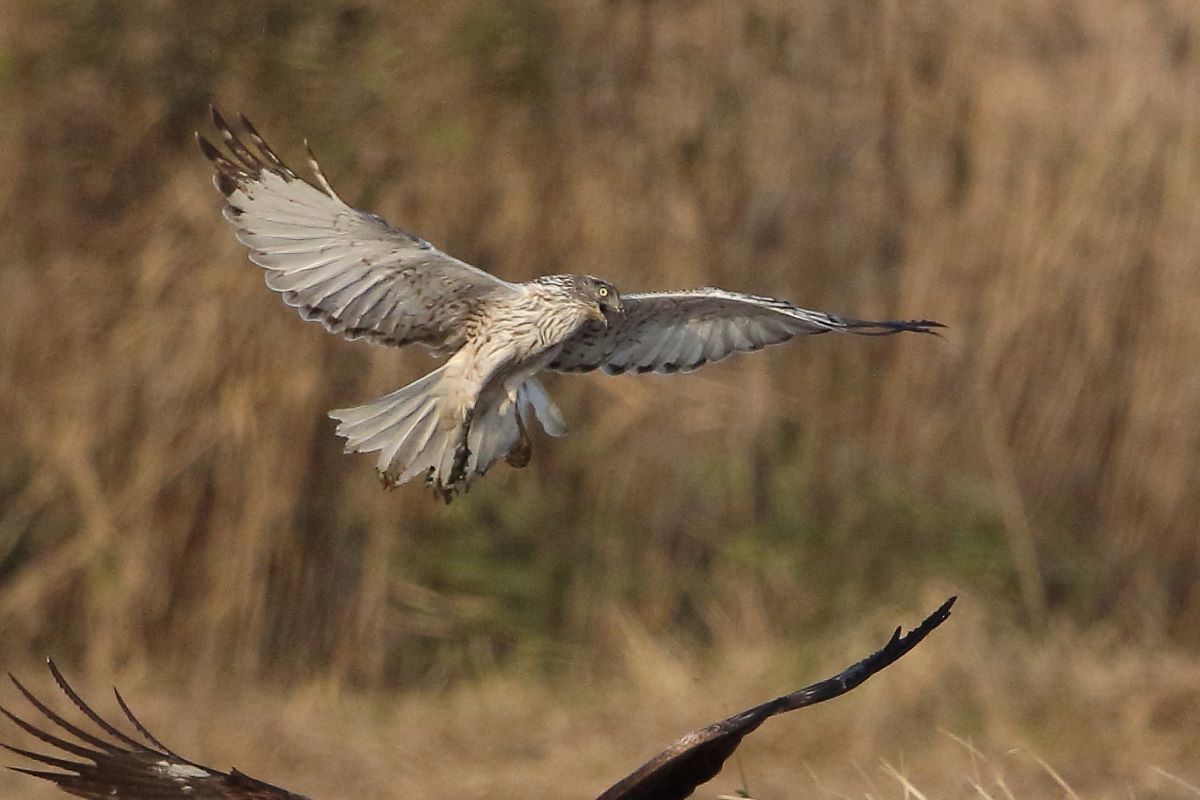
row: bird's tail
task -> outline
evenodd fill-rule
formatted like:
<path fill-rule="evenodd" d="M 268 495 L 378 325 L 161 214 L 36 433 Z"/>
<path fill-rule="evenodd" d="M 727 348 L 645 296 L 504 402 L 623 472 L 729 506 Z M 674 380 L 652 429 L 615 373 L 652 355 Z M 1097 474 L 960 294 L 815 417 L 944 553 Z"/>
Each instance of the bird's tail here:
<path fill-rule="evenodd" d="M 509 457 L 510 462 L 522 467 L 528 460 L 528 440 L 523 434 L 523 424 L 535 415 L 550 435 L 561 435 L 566 428 L 556 407 L 535 380 L 526 381 L 517 391 L 515 402 L 507 396 L 475 398 L 450 390 L 455 381 L 445 380 L 444 366 L 409 385 L 369 403 L 352 408 L 330 411 L 329 416 L 339 421 L 336 433 L 346 439 L 345 452 L 380 452 L 377 467 L 384 484 L 391 487 L 423 475 L 427 484 L 447 502 L 501 458 Z"/>
<path fill-rule="evenodd" d="M 453 382 L 445 379 L 445 365 L 414 382 L 374 401 L 356 407 L 330 411 L 329 416 L 340 422 L 335 432 L 346 439 L 345 452 L 380 452 L 377 466 L 384 484 L 394 486 L 422 475 L 437 490 L 450 490 L 464 480 L 468 456 L 467 441 L 471 399 L 451 390 Z"/>

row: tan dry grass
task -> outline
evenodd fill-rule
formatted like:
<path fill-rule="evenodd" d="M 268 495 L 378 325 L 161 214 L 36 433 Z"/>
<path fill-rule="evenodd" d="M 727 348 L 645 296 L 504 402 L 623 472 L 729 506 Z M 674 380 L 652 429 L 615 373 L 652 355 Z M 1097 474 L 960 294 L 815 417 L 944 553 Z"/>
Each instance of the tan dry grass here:
<path fill-rule="evenodd" d="M 963 498 L 998 519 L 1026 613 L 1036 621 L 1056 606 L 1196 638 L 1200 565 L 1196 482 L 1200 395 L 1196 383 L 1200 168 L 1197 154 L 1198 14 L 1193 3 L 795 4 L 589 9 L 530 1 L 517 10 L 459 1 L 433 12 L 380 2 L 343 15 L 307 3 L 273 13 L 228 3 L 202 13 L 164 4 L 77 4 L 61 15 L 39 2 L 5 6 L 3 247 L 0 412 L 6 420 L 2 480 L 0 615 L 14 653 L 42 641 L 73 648 L 95 669 L 173 653 L 199 670 L 227 662 L 361 675 L 420 674 L 447 637 L 459 653 L 475 652 L 471 607 L 481 599 L 437 570 L 408 567 L 468 523 L 507 541 L 534 527 L 572 528 L 545 558 L 562 560 L 560 635 L 585 641 L 622 585 L 646 586 L 635 599 L 646 620 L 668 621 L 722 574 L 721 543 L 788 506 L 824 525 L 855 529 L 873 501 L 860 489 L 888 474 L 911 496 Z M 603 272 L 625 287 L 717 283 L 870 314 L 925 314 L 952 323 L 948 340 L 818 341 L 717 367 L 688 379 L 562 379 L 555 387 L 578 434 L 542 449 L 532 471 L 489 477 L 494 494 L 475 513 L 446 517 L 415 489 L 378 493 L 365 460 L 340 457 L 323 409 L 372 396 L 425 369 L 426 360 L 339 342 L 297 321 L 268 294 L 215 213 L 217 203 L 188 138 L 209 98 L 250 112 L 288 155 L 307 133 L 345 194 L 512 278 L 555 269 Z M 932 553 L 942 542 L 928 532 L 911 544 Z M 790 468 L 799 487 L 765 480 Z"/>
<path fill-rule="evenodd" d="M 984 792 L 1020 796 L 1055 791 L 1032 751 L 1086 798 L 1184 791 L 1153 768 L 1197 784 L 1193 657 L 1200 625 L 1198 506 L 1200 230 L 1200 9 L 1193 2 L 797 3 L 589 4 L 365 3 L 347 16 L 321 4 L 11 3 L 0 4 L 0 297 L 0 661 L 10 666 L 49 651 L 91 676 L 128 676 L 150 719 L 181 747 L 334 797 L 351 788 L 387 795 L 506 796 L 541 793 L 587 795 L 684 728 L 798 681 L 744 675 L 734 656 L 777 663 L 782 641 L 852 627 L 912 595 L 916 574 L 955 574 L 964 544 L 999 553 L 971 575 L 971 601 L 996 611 L 938 636 L 941 666 L 905 667 L 835 708 L 773 726 L 745 759 L 754 790 L 777 797 L 811 766 L 828 796 L 903 792 L 880 758 L 928 796 L 972 795 L 965 748 L 931 735 L 939 727 L 978 745 Z M 366 460 L 341 456 L 323 410 L 380 394 L 430 366 L 427 359 L 339 342 L 280 307 L 232 240 L 189 137 L 210 99 L 249 113 L 289 157 L 307 134 L 343 194 L 510 278 L 559 269 L 599 272 L 630 288 L 715 283 L 868 315 L 930 315 L 953 325 L 946 340 L 815 340 L 676 379 L 561 379 L 553 388 L 578 432 L 541 450 L 526 474 L 499 469 L 469 501 L 444 512 L 415 488 L 383 495 Z M 727 621 L 758 620 L 765 644 L 733 646 L 700 684 L 654 649 L 626 672 L 604 660 L 620 639 L 614 606 L 636 627 L 719 639 Z M 500 666 L 510 674 L 432 697 L 382 695 L 386 687 L 438 688 Z M 603 680 L 582 699 L 541 684 L 547 670 Z M 261 684 L 326 687 L 280 704 L 253 694 Z M 496 727 L 514 732 L 464 769 L 462 755 Z M 989 628 L 1019 607 L 1026 633 Z M 552 776 L 588 757 L 572 786 Z M 349 741 L 356 753 L 331 767 L 325 757 Z M 732 559 L 731 541 L 760 558 Z M 389 710 L 362 721 L 379 696 Z"/>
<path fill-rule="evenodd" d="M 271 687 L 170 686 L 154 675 L 120 681 L 139 716 L 174 749 L 212 764 L 237 767 L 319 798 L 462 798 L 590 797 L 684 731 L 839 669 L 879 644 L 897 616 L 911 622 L 921 613 L 915 608 L 869 615 L 851 631 L 790 652 L 756 632 L 753 620 L 724 634 L 720 647 L 701 658 L 681 643 L 645 632 L 631 618 L 620 621 L 621 642 L 609 648 L 615 671 L 601 681 L 580 673 L 551 685 L 513 671 L 444 691 L 363 693 L 314 684 L 288 694 Z M 774 720 L 750 738 L 720 776 L 696 794 L 709 799 L 747 787 L 755 798 L 1044 798 L 1194 797 L 1200 753 L 1194 733 L 1200 720 L 1200 662 L 1195 656 L 1117 644 L 1103 636 L 1064 626 L 1040 643 L 969 603 L 915 652 L 846 698 Z M 20 775 L 0 775 L 0 793 L 7 797 L 51 798 Z M 103 681 L 79 680 L 105 710 Z M 50 688 L 36 663 L 22 671 L 35 687 Z M 941 595 L 932 587 L 921 594 L 931 600 Z"/>

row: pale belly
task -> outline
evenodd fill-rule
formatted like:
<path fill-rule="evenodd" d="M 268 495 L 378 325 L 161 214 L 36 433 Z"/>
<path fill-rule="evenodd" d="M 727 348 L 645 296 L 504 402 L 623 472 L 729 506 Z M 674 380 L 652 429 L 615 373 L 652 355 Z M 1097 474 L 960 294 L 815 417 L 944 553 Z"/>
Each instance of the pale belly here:
<path fill-rule="evenodd" d="M 489 347 L 490 342 L 480 342 L 478 346 L 467 345 L 452 356 L 447 365 L 457 378 L 456 383 L 464 389 L 466 394 L 476 395 L 468 405 L 480 403 L 486 407 L 499 403 L 502 407 L 515 402 L 518 389 L 526 381 L 544 370 L 554 359 L 561 348 L 561 344 L 547 345 L 541 342 L 510 342 L 502 349 Z"/>
<path fill-rule="evenodd" d="M 542 372 L 553 360 L 562 346 L 556 344 L 531 357 L 507 365 L 496 372 L 486 386 L 485 392 L 496 392 L 504 402 L 511 403 L 516 401 L 517 392 L 521 385 Z"/>
<path fill-rule="evenodd" d="M 488 406 L 515 402 L 519 387 L 545 369 L 559 353 L 563 342 L 587 319 L 584 307 L 564 306 L 557 302 L 526 295 L 514 308 L 495 308 L 485 328 L 479 329 L 474 338 L 452 357 L 451 362 L 457 362 L 455 369 L 464 378 L 463 384 L 476 388 L 477 400 Z"/>

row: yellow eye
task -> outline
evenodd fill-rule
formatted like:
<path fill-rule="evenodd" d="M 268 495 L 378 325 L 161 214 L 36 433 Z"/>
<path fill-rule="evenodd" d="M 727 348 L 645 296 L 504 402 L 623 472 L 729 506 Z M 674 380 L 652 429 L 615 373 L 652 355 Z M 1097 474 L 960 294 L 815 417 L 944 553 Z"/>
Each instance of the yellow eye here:
<path fill-rule="evenodd" d="M 597 294 L 601 297 L 607 297 L 609 293 L 608 289 L 604 287 L 600 287 Z"/>

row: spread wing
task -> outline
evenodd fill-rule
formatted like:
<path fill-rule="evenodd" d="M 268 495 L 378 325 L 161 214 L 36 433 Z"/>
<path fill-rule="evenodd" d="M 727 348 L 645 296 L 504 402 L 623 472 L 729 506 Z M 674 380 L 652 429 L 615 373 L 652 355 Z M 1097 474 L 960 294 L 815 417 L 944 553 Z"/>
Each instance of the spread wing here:
<path fill-rule="evenodd" d="M 888 335 L 904 331 L 931 333 L 942 324 L 927 320 L 899 321 L 865 321 L 804 309 L 781 300 L 707 288 L 686 291 L 621 295 L 625 308 L 624 317 L 614 317 L 607 328 L 591 321 L 566 342 L 550 368 L 567 372 L 585 372 L 600 368 L 613 375 L 629 371 L 674 373 L 692 371 L 705 364 L 718 361 L 734 353 L 757 350 L 805 334 L 820 334 L 832 331 L 868 335 Z"/>
<path fill-rule="evenodd" d="M 597 800 L 681 800 L 691 795 L 696 788 L 716 775 L 744 738 L 772 716 L 832 699 L 850 691 L 912 650 L 932 631 L 946 620 L 956 599 L 951 597 L 916 628 L 902 636 L 899 627 L 883 648 L 834 676 L 699 729 L 682 737 L 634 772 L 601 794 Z"/>
<path fill-rule="evenodd" d="M 376 215 L 350 207 L 333 191 L 310 151 L 308 157 L 318 185 L 303 181 L 276 155 L 245 117 L 240 117 L 247 145 L 214 108 L 211 117 L 229 153 L 225 154 L 197 132 L 199 147 L 215 167 L 214 183 L 228 201 L 223 215 L 237 227 L 236 237 L 249 248 L 249 259 L 266 270 L 266 283 L 307 319 L 319 321 L 331 332 L 397 346 L 417 341 L 440 350 L 458 348 L 464 341 L 463 321 L 472 308 L 490 294 L 517 291 L 513 285 L 444 253 L 417 236 L 394 227 Z"/>
<path fill-rule="evenodd" d="M 49 668 L 58 686 L 84 716 L 101 730 L 99 735 L 85 731 L 54 712 L 10 675 L 17 688 L 36 710 L 73 739 L 60 738 L 2 708 L 0 712 L 24 730 L 56 751 L 55 756 L 6 745 L 0 745 L 11 752 L 41 764 L 51 769 L 11 768 L 16 771 L 53 782 L 66 793 L 91 800 L 117 798 L 124 800 L 308 800 L 302 796 L 249 777 L 235 770 L 225 773 L 182 758 L 161 744 L 135 717 L 118 692 L 116 698 L 123 712 L 146 742 L 139 742 L 106 721 L 90 708 L 67 682 L 53 662 L 48 660 Z"/>
<path fill-rule="evenodd" d="M 114 691 L 119 707 L 146 742 L 136 740 L 100 717 L 67 682 L 52 660 L 47 663 L 58 686 L 82 714 L 101 730 L 100 735 L 85 731 L 50 709 L 10 675 L 16 687 L 35 709 L 74 740 L 61 738 L 0 707 L 0 711 L 12 722 L 59 753 L 52 755 L 0 744 L 10 752 L 39 763 L 51 769 L 12 768 L 16 771 L 50 781 L 67 793 L 90 800 L 109 798 L 132 800 L 309 800 L 302 796 L 234 771 L 221 772 L 181 757 L 159 742 L 136 718 L 119 693 Z M 714 777 L 744 738 L 772 716 L 828 700 L 849 692 L 908 653 L 948 618 L 956 598 L 952 597 L 905 636 L 898 628 L 884 647 L 839 674 L 687 734 L 599 796 L 598 800 L 681 800 L 691 795 L 696 787 Z"/>

